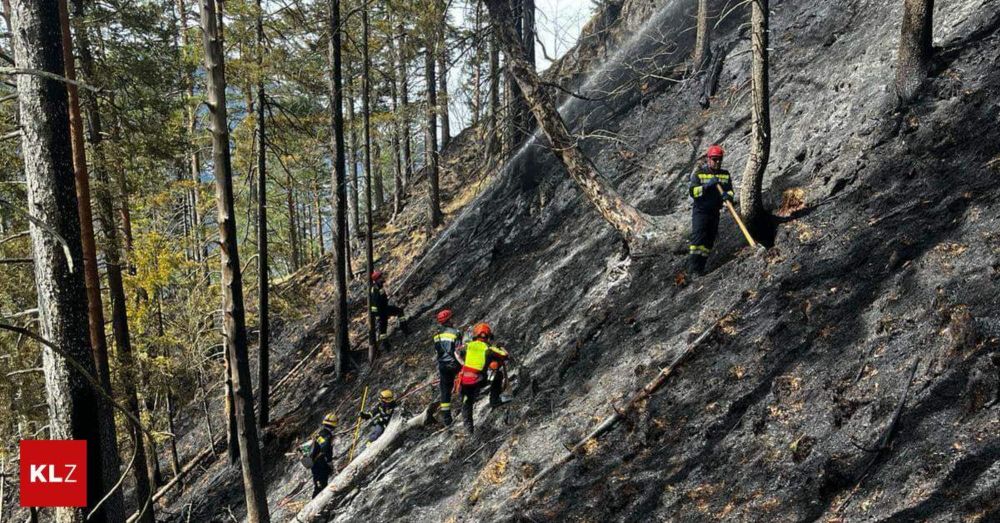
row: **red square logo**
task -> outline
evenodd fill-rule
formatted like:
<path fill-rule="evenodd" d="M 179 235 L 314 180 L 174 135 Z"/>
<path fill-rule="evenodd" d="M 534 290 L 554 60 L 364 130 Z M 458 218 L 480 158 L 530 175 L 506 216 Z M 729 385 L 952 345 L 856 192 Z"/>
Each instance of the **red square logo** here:
<path fill-rule="evenodd" d="M 21 440 L 20 445 L 20 507 L 82 507 L 87 505 L 87 442 L 83 440 Z"/>

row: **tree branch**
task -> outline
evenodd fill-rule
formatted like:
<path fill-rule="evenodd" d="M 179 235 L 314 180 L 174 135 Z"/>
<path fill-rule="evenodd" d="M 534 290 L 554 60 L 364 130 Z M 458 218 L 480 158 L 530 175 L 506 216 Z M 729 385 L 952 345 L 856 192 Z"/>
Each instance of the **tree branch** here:
<path fill-rule="evenodd" d="M 101 93 L 103 89 L 74 80 L 69 79 L 64 76 L 49 72 L 40 70 L 11 67 L 0 67 L 0 74 L 17 75 L 33 75 L 52 80 L 63 82 L 72 85 L 97 93 Z"/>

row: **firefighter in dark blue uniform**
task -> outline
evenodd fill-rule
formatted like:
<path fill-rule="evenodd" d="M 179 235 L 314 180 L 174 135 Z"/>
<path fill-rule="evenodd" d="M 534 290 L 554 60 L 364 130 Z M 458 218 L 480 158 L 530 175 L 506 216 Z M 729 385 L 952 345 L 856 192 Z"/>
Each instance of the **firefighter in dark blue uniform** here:
<path fill-rule="evenodd" d="M 371 443 L 378 439 L 383 433 L 390 420 L 397 405 L 394 394 L 391 390 L 386 389 L 381 391 L 378 404 L 368 411 L 361 414 L 362 419 L 371 420 L 372 430 L 368 437 L 368 442 Z"/>
<path fill-rule="evenodd" d="M 453 420 L 451 410 L 451 402 L 454 383 L 460 367 L 455 355 L 455 349 L 461 344 L 462 334 L 459 330 L 455 329 L 451 321 L 453 314 L 451 310 L 445 308 L 437 314 L 436 318 L 441 328 L 433 338 L 439 375 L 440 407 L 444 424 L 450 426 Z"/>
<path fill-rule="evenodd" d="M 717 236 L 721 210 L 724 201 L 733 201 L 734 192 L 729 172 L 721 167 L 725 151 L 719 145 L 711 145 L 707 152 L 707 163 L 698 166 L 693 172 L 689 182 L 689 195 L 693 198 L 692 213 L 692 231 L 689 249 L 688 267 L 691 274 L 699 275 L 704 274 L 707 260 Z"/>
<path fill-rule="evenodd" d="M 391 317 L 399 317 L 399 327 L 403 334 L 407 334 L 408 330 L 406 321 L 404 317 L 404 309 L 398 306 L 390 304 L 387 294 L 384 288 L 384 274 L 380 271 L 376 270 L 371 273 L 370 299 L 371 313 L 376 316 L 378 337 L 380 341 L 385 338 L 388 328 L 388 322 Z"/>
<path fill-rule="evenodd" d="M 332 469 L 334 436 L 332 431 L 336 429 L 337 423 L 336 414 L 330 413 L 324 417 L 321 428 L 313 438 L 309 456 L 312 462 L 311 470 L 313 482 L 313 493 L 313 498 L 327 486 Z"/>

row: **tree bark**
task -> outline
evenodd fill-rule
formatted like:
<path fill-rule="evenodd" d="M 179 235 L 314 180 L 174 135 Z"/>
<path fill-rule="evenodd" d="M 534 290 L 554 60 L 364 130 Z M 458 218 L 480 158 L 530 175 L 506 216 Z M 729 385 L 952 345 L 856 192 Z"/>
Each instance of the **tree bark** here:
<path fill-rule="evenodd" d="M 501 152 L 501 146 L 499 125 L 500 105 L 500 74 L 499 51 L 499 43 L 495 34 L 491 34 L 488 45 L 489 61 L 489 102 L 487 126 L 487 151 L 491 164 L 495 164 Z"/>
<path fill-rule="evenodd" d="M 259 409 L 258 426 L 262 431 L 269 423 L 270 370 L 269 359 L 269 271 L 268 248 L 266 145 L 266 98 L 263 69 L 264 65 L 264 38 L 263 23 L 264 9 L 261 0 L 257 0 L 256 38 L 258 74 L 257 83 L 257 139 L 258 143 L 257 160 L 257 198 L 258 223 L 257 230 L 258 254 L 259 333 L 258 354 L 258 385 Z"/>
<path fill-rule="evenodd" d="M 481 19 L 481 11 L 482 5 L 480 1 L 476 0 L 474 8 L 473 27 L 475 32 L 473 50 L 473 92 L 471 104 L 472 106 L 472 127 L 478 127 L 481 121 L 482 109 L 482 90 L 481 86 L 482 78 L 482 53 L 483 33 Z"/>
<path fill-rule="evenodd" d="M 217 26 L 215 0 L 201 0 L 201 14 L 208 99 L 211 120 L 220 241 L 225 345 L 232 364 L 228 370 L 233 382 L 233 397 L 239 434 L 240 457 L 246 502 L 247 520 L 253 523 L 270 521 L 253 405 L 253 390 L 251 386 L 241 271 L 238 252 L 226 103 L 224 57 Z"/>
<path fill-rule="evenodd" d="M 768 23 L 769 11 L 768 0 L 751 0 L 752 87 L 751 140 L 749 158 L 742 175 L 740 206 L 740 212 L 746 224 L 757 237 L 766 214 L 762 201 L 762 181 L 769 161 L 771 132 L 769 106 Z"/>
<path fill-rule="evenodd" d="M 436 112 L 437 104 L 435 84 L 435 61 L 433 48 L 432 37 L 429 36 L 425 54 L 425 80 L 427 100 L 426 105 L 425 150 L 426 167 L 428 184 L 429 202 L 429 229 L 432 231 L 442 224 L 443 219 L 440 207 L 439 178 L 439 158 L 437 144 L 437 131 Z"/>
<path fill-rule="evenodd" d="M 58 239 L 32 222 L 30 226 L 40 324 L 40 335 L 64 352 L 90 374 L 97 374 L 89 339 L 86 290 L 83 277 L 81 231 L 73 168 L 67 93 L 65 83 L 35 75 L 16 75 L 24 165 L 28 194 L 28 212 L 60 235 L 68 247 L 69 259 Z M 52 439 L 80 439 L 88 441 L 87 506 L 94 507 L 104 494 L 104 462 L 101 456 L 102 443 L 97 393 L 78 369 L 46 345 L 43 349 L 43 365 Z M 13 0 L 11 8 L 14 58 L 19 67 L 44 71 L 61 76 L 65 73 L 58 0 Z M 84 522 L 88 508 L 57 508 L 55 520 L 61 522 Z"/>
<path fill-rule="evenodd" d="M 106 260 L 113 335 L 117 351 L 117 360 L 126 377 L 122 380 L 127 408 L 132 415 L 139 419 L 140 412 L 136 381 L 129 377 L 135 366 L 131 345 L 127 314 L 127 304 L 122 271 L 121 248 L 115 216 L 113 183 L 103 155 L 103 129 L 101 116 L 94 93 L 89 93 L 84 101 L 89 125 L 88 137 L 95 154 L 95 173 L 102 189 L 97 196 L 99 219 L 105 242 L 104 256 Z M 146 450 L 144 442 L 148 440 L 137 427 L 131 425 L 128 429 L 136 454 L 132 467 L 132 474 L 136 484 L 134 491 L 137 506 L 144 509 L 152 493 L 151 479 L 146 466 Z M 80 21 L 76 33 L 84 82 L 94 82 L 94 63 L 86 27 L 82 25 L 85 13 L 84 0 L 74 0 L 74 18 Z M 141 521 L 150 522 L 154 521 L 154 511 L 151 505 L 141 511 Z"/>
<path fill-rule="evenodd" d="M 903 16 L 902 21 L 895 82 L 898 97 L 902 101 L 907 101 L 913 98 L 926 78 L 930 68 L 930 63 L 933 52 L 933 20 L 934 0 L 904 0 Z"/>
<path fill-rule="evenodd" d="M 291 258 L 291 268 L 292 272 L 297 272 L 301 265 L 301 260 L 299 248 L 298 231 L 298 227 L 296 217 L 296 207 L 294 195 L 293 180 L 290 172 L 286 172 L 286 199 L 288 219 L 290 256 Z"/>
<path fill-rule="evenodd" d="M 621 196 L 596 169 L 592 162 L 581 152 L 558 112 L 550 93 L 543 89 L 537 73 L 532 65 L 525 59 L 519 38 L 510 23 L 510 9 L 505 0 L 484 0 L 492 19 L 494 31 L 504 52 L 508 68 L 520 87 L 539 125 L 548 139 L 554 154 L 559 158 L 570 176 L 591 203 L 608 223 L 613 226 L 634 255 L 654 254 L 670 248 L 679 235 L 679 231 L 668 231 L 658 218 L 643 213 L 625 201 Z"/>
<path fill-rule="evenodd" d="M 394 177 L 393 184 L 393 202 L 392 217 L 395 218 L 401 210 L 404 189 L 403 182 L 403 161 L 401 147 L 401 121 L 403 120 L 399 102 L 400 68 L 395 66 L 401 62 L 401 50 L 396 47 L 396 39 L 390 36 L 387 40 L 390 47 L 390 56 L 394 65 L 392 77 L 390 79 L 390 98 L 392 115 L 391 130 L 392 149 L 394 166 L 393 173 Z"/>
<path fill-rule="evenodd" d="M 696 22 L 696 38 L 692 60 L 693 64 L 693 68 L 696 73 L 702 71 L 705 67 L 710 57 L 709 51 L 710 47 L 710 33 L 708 11 L 708 0 L 698 0 L 698 6 Z"/>
<path fill-rule="evenodd" d="M 406 37 L 404 27 L 402 23 L 397 25 L 398 44 L 398 66 L 400 101 L 402 116 L 402 135 L 401 139 L 402 143 L 403 187 L 408 187 L 413 175 L 413 158 L 412 154 L 409 104 L 408 71 L 407 64 L 408 50 L 406 46 Z"/>
<path fill-rule="evenodd" d="M 506 73 L 507 93 L 507 130 L 506 151 L 512 155 L 530 134 L 530 114 L 526 98 L 513 73 L 510 68 L 512 62 L 508 60 Z M 514 0 L 509 3 L 509 17 L 510 23 L 513 27 L 511 32 L 520 45 L 519 51 L 526 64 L 534 71 L 535 67 L 533 47 L 534 43 L 534 0 Z"/>
<path fill-rule="evenodd" d="M 321 203 L 322 197 L 321 198 L 322 188 L 317 181 L 314 185 L 314 198 L 313 203 L 315 218 L 316 239 L 318 248 L 318 253 L 319 257 L 325 256 L 324 230 L 323 223 L 323 215 Z"/>
<path fill-rule="evenodd" d="M 348 179 L 350 186 L 350 209 L 349 220 L 350 232 L 348 237 L 350 241 L 349 246 L 355 244 L 357 239 L 361 237 L 361 229 L 359 194 L 360 190 L 359 186 L 357 166 L 357 152 L 359 148 L 355 124 L 354 98 L 352 93 L 348 91 L 346 98 L 347 117 L 345 123 L 349 135 L 348 150 L 346 157 Z"/>
<path fill-rule="evenodd" d="M 194 143 L 188 144 L 191 149 L 189 160 L 190 178 L 192 185 L 190 190 L 192 235 L 194 244 L 193 249 L 203 278 L 208 278 L 207 256 L 204 243 L 205 239 L 203 227 L 203 220 L 200 209 L 201 203 L 200 189 L 201 185 L 201 175 L 200 156 Z M 197 119 L 194 101 L 194 83 L 192 71 L 186 66 L 182 77 L 186 92 L 187 137 L 189 141 L 193 141 L 195 136 Z M 187 21 L 187 11 L 184 0 L 177 0 L 177 6 L 180 20 L 181 42 L 183 48 L 187 49 L 190 45 Z"/>
<path fill-rule="evenodd" d="M 70 134 L 74 175 L 79 209 L 85 286 L 86 288 L 90 339 L 99 382 L 107 394 L 113 397 L 104 324 L 104 315 L 97 261 L 89 178 L 78 87 L 71 83 L 67 83 Z M 101 447 L 101 457 L 103 464 L 103 488 L 105 492 L 111 491 L 117 481 L 121 468 L 113 409 L 106 402 L 99 402 L 97 406 L 100 415 Z M 62 49 L 66 78 L 73 80 L 77 78 L 75 66 L 67 0 L 59 0 L 59 13 Z M 125 517 L 124 498 L 120 489 L 116 489 L 96 515 L 111 521 L 122 521 Z"/>
<path fill-rule="evenodd" d="M 340 12 L 340 0 L 328 0 L 330 37 L 328 46 L 329 72 L 333 160 L 332 203 L 334 214 L 334 223 L 332 229 L 332 249 L 335 280 L 334 326 L 335 334 L 334 345 L 335 379 L 339 381 L 344 376 L 346 358 L 349 350 L 349 323 L 347 303 L 348 290 L 346 277 L 347 271 L 346 255 L 347 245 L 347 212 L 346 177 L 343 102 L 342 63 L 341 49 L 342 35 Z"/>
<path fill-rule="evenodd" d="M 365 199 L 366 203 L 366 276 L 371 274 L 374 269 L 373 252 L 372 173 L 370 123 L 370 71 L 368 10 L 362 9 L 363 39 L 362 49 L 363 55 L 362 94 L 362 109 L 364 144 Z M 368 362 L 374 361 L 377 348 L 377 343 L 375 317 L 371 310 L 371 293 L 369 292 L 367 297 L 368 323 Z M 367 284 L 366 288 L 370 288 L 371 279 L 366 277 Z"/>
<path fill-rule="evenodd" d="M 449 111 L 448 80 L 449 54 L 447 38 L 448 22 L 447 4 L 441 1 L 441 15 L 440 40 L 438 44 L 436 54 L 438 62 L 437 72 L 438 80 L 438 90 L 437 94 L 441 127 L 441 151 L 445 148 L 451 140 Z"/>

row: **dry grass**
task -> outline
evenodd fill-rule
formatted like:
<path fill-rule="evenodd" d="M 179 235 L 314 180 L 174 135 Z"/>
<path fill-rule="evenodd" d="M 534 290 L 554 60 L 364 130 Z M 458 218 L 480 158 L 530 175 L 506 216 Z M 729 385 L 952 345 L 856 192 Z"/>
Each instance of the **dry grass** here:
<path fill-rule="evenodd" d="M 806 207 L 806 195 L 804 189 L 795 187 L 783 191 L 781 204 L 775 214 L 780 217 L 788 217 Z"/>

